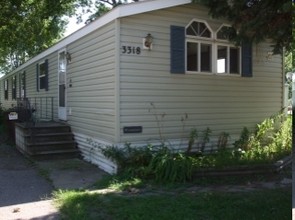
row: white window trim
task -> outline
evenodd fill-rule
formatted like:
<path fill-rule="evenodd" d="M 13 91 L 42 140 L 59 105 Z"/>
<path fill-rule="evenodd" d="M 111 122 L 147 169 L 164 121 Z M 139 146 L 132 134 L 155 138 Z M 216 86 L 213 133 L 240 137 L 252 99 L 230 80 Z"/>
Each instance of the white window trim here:
<path fill-rule="evenodd" d="M 185 46 L 185 70 L 187 74 L 210 75 L 222 76 L 239 77 L 241 76 L 242 68 L 241 61 L 242 63 L 242 54 L 241 47 L 233 44 L 226 40 L 218 39 L 217 38 L 217 34 L 220 29 L 225 26 L 227 27 L 231 27 L 231 25 L 227 24 L 221 24 L 219 28 L 218 28 L 216 32 L 212 31 L 211 27 L 210 26 L 205 20 L 198 19 L 194 19 L 185 27 L 185 31 L 194 21 L 205 23 L 212 34 L 211 33 L 211 38 L 207 38 L 201 37 L 196 36 L 186 35 Z M 200 51 L 198 48 L 198 71 L 188 71 L 187 68 L 187 42 L 198 43 L 199 46 L 201 43 L 210 44 L 211 46 L 211 72 L 201 72 L 200 69 Z M 218 49 L 217 51 L 218 46 L 226 46 L 228 51 L 230 47 L 238 48 L 239 50 L 239 73 L 230 73 L 228 68 L 227 73 L 218 73 L 217 68 L 217 57 Z M 228 59 L 228 67 L 230 66 L 229 65 L 230 59 Z"/>
<path fill-rule="evenodd" d="M 40 69 L 41 65 L 45 64 L 45 60 L 43 61 L 38 64 L 38 74 L 39 72 L 38 77 L 38 87 L 39 91 L 44 90 L 45 90 L 45 88 L 41 88 L 41 80 L 40 79 L 47 76 L 45 75 L 47 74 L 45 74 L 41 76 L 41 70 Z"/>
<path fill-rule="evenodd" d="M 185 28 L 185 33 L 187 29 L 193 22 L 196 22 L 205 23 L 207 27 L 211 33 L 211 37 L 210 38 L 204 37 L 195 36 L 189 35 L 187 36 L 186 34 L 186 38 L 190 38 L 195 39 L 206 40 L 206 38 L 209 42 L 210 41 L 214 39 L 214 33 L 210 26 L 205 20 L 199 19 L 195 19 L 191 20 L 187 26 Z"/>

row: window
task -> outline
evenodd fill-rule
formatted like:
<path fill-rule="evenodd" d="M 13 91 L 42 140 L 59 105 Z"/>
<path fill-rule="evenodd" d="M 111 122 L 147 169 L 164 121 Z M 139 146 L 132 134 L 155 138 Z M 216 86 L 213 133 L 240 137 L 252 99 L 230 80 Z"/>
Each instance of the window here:
<path fill-rule="evenodd" d="M 174 74 L 185 74 L 186 72 L 197 73 L 210 73 L 224 75 L 240 75 L 243 77 L 253 77 L 252 68 L 252 42 L 243 42 L 239 48 L 230 42 L 236 33 L 232 27 L 223 25 L 215 32 L 212 31 L 207 23 L 203 21 L 195 21 L 195 20 L 186 27 L 176 26 L 172 25 L 170 28 L 170 72 Z"/>
<path fill-rule="evenodd" d="M 16 85 L 17 87 L 16 80 L 16 76 L 13 76 L 12 79 L 12 99 L 14 99 L 15 101 L 16 97 Z"/>
<path fill-rule="evenodd" d="M 229 42 L 234 37 L 235 33 L 235 31 L 232 27 L 226 26 L 221 26 L 217 32 L 217 73 L 234 74 L 239 74 L 240 72 L 240 48 L 235 46 Z"/>
<path fill-rule="evenodd" d="M 4 80 L 4 96 L 5 100 L 8 100 L 8 79 Z"/>
<path fill-rule="evenodd" d="M 189 36 L 201 37 L 204 38 L 211 38 L 212 34 L 212 32 L 209 28 L 209 26 L 204 22 L 194 21 L 187 27 L 186 32 L 186 34 Z"/>
<path fill-rule="evenodd" d="M 39 91 L 43 89 L 48 90 L 48 60 L 45 60 L 43 63 L 37 64 L 37 91 Z"/>
<path fill-rule="evenodd" d="M 232 27 L 223 25 L 217 30 L 216 35 L 216 39 L 213 38 L 213 32 L 207 23 L 202 21 L 192 21 L 186 28 L 186 71 L 193 72 L 213 73 L 224 74 L 240 74 L 241 61 L 240 60 L 241 54 L 240 56 L 241 51 L 239 47 L 234 46 L 230 41 L 235 35 L 235 31 Z"/>
<path fill-rule="evenodd" d="M 45 63 L 43 63 L 39 65 L 39 89 L 45 89 L 46 81 L 46 74 Z"/>
<path fill-rule="evenodd" d="M 212 32 L 208 25 L 204 22 L 193 21 L 186 29 L 186 35 L 188 39 L 187 42 L 187 71 L 200 72 L 211 72 L 212 70 L 212 47 L 211 43 L 212 39 Z"/>

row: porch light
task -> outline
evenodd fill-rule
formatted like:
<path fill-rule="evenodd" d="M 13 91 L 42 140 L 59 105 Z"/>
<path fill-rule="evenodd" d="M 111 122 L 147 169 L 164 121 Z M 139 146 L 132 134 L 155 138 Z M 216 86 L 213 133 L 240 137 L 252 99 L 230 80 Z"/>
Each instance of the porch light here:
<path fill-rule="evenodd" d="M 148 34 L 147 35 L 143 40 L 144 40 L 143 44 L 144 42 L 144 49 L 148 49 L 151 50 L 152 49 L 153 37 L 150 33 Z"/>
<path fill-rule="evenodd" d="M 267 54 L 266 58 L 267 58 L 268 61 L 272 60 L 273 54 L 273 52 L 272 51 L 268 51 Z"/>

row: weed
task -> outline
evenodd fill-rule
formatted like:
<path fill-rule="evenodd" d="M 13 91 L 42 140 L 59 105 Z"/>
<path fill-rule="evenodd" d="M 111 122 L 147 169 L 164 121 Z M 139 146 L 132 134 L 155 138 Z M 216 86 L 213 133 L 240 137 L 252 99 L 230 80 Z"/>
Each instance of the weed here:
<path fill-rule="evenodd" d="M 219 136 L 218 142 L 217 145 L 217 149 L 220 150 L 225 150 L 227 146 L 228 142 L 228 140 L 230 137 L 229 133 L 225 132 L 222 132 Z"/>
<path fill-rule="evenodd" d="M 190 133 L 188 144 L 187 148 L 186 153 L 189 153 L 187 154 L 191 153 L 192 148 L 198 138 L 198 133 L 197 129 L 192 129 Z"/>
<path fill-rule="evenodd" d="M 154 103 L 152 101 L 150 104 L 152 108 L 148 110 L 150 111 L 149 112 L 153 113 L 154 116 L 156 121 L 159 135 L 161 142 L 164 143 L 163 130 L 162 132 L 163 128 L 164 119 L 166 115 L 166 113 L 158 113 L 157 109 Z"/>
<path fill-rule="evenodd" d="M 155 180 L 158 182 L 167 182 L 171 183 L 178 182 L 186 182 L 186 181 L 191 179 L 192 175 L 192 162 L 191 158 L 181 153 L 174 153 L 166 147 L 163 147 L 158 153 L 154 155 L 149 165 L 148 169 L 149 173 L 151 173 L 155 176 Z"/>
<path fill-rule="evenodd" d="M 212 132 L 210 128 L 207 127 L 203 132 L 202 136 L 202 140 L 201 147 L 200 151 L 203 153 L 205 149 L 206 145 L 206 144 L 210 142 L 210 136 Z"/>
<path fill-rule="evenodd" d="M 250 132 L 247 127 L 244 127 L 241 133 L 240 137 L 237 141 L 233 142 L 235 143 L 233 144 L 236 149 L 248 150 L 249 146 L 248 143 L 249 145 Z"/>

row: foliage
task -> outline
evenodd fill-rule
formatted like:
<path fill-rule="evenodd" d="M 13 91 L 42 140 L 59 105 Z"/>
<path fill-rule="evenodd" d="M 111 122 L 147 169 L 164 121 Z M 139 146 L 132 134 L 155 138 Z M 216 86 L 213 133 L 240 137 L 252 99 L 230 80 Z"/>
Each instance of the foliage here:
<path fill-rule="evenodd" d="M 186 152 L 186 153 L 190 153 L 194 144 L 195 144 L 198 138 L 198 133 L 197 129 L 192 129 L 190 133 L 188 144 L 188 146 Z"/>
<path fill-rule="evenodd" d="M 206 144 L 210 142 L 210 136 L 212 132 L 210 128 L 207 127 L 203 132 L 202 137 L 201 150 L 199 150 L 203 153 L 205 149 L 206 145 Z"/>
<path fill-rule="evenodd" d="M 156 181 L 159 182 L 165 183 L 184 182 L 191 179 L 192 175 L 192 161 L 191 157 L 184 155 L 186 154 L 180 153 L 175 153 L 170 150 L 166 147 L 162 147 L 157 153 L 155 153 L 150 162 L 148 168 L 148 173 L 153 175 L 154 176 Z"/>
<path fill-rule="evenodd" d="M 149 145 L 141 148 L 139 147 L 131 147 L 130 143 L 125 143 L 124 147 L 120 148 L 113 146 L 108 147 L 104 148 L 101 148 L 102 153 L 108 158 L 112 159 L 113 160 L 117 163 L 118 167 L 118 171 L 122 173 L 123 171 L 126 175 L 135 176 L 144 176 L 145 169 L 149 164 L 152 158 L 153 153 L 155 149 L 156 148 Z"/>
<path fill-rule="evenodd" d="M 217 145 L 217 149 L 220 150 L 225 150 L 227 146 L 229 138 L 230 138 L 230 134 L 226 132 L 222 132 L 219 136 L 218 142 Z"/>
<path fill-rule="evenodd" d="M 244 127 L 241 133 L 240 138 L 236 141 L 235 141 L 233 145 L 234 145 L 234 147 L 238 149 L 247 150 L 249 148 L 248 143 L 249 143 L 250 133 L 247 127 Z"/>
<path fill-rule="evenodd" d="M 60 39 L 65 28 L 66 22 L 63 18 L 64 15 L 74 15 L 76 7 L 83 7 L 91 2 L 90 0 L 65 0 L 61 1 L 57 0 L 16 0 L 12 1 L 2 1 L 1 4 L 0 15 L 1 19 L 0 24 L 0 60 L 1 72 L 6 73 L 16 68 L 25 62 L 30 58 L 51 46 Z"/>
<path fill-rule="evenodd" d="M 241 137 L 239 141 L 235 143 L 235 149 L 233 152 L 234 155 L 238 157 L 240 161 L 253 161 L 260 162 L 273 161 L 278 159 L 281 157 L 289 155 L 291 153 L 292 139 L 291 131 L 292 127 L 292 120 L 290 116 L 288 117 L 282 114 L 279 114 L 264 120 L 262 123 L 258 124 L 255 133 L 251 134 L 245 132 L 241 134 Z"/>
<path fill-rule="evenodd" d="M 1 19 L 0 24 L 0 73 L 7 73 L 11 71 L 24 63 L 29 59 L 55 44 L 58 40 L 62 38 L 67 22 L 66 16 L 71 17 L 76 16 L 78 22 L 82 22 L 82 14 L 90 12 L 94 3 L 97 11 L 85 22 L 88 23 L 110 10 L 104 3 L 109 4 L 111 8 L 128 1 L 114 0 L 110 1 L 104 0 L 98 0 L 94 2 L 90 0 L 14 0 L 12 1 L 1 1 L 0 15 Z"/>
<path fill-rule="evenodd" d="M 234 40 L 237 44 L 241 44 L 241 42 L 251 42 L 258 43 L 266 39 L 272 39 L 274 43 L 274 53 L 280 53 L 284 47 L 289 51 L 291 50 L 293 44 L 294 36 L 292 36 L 292 28 L 294 31 L 294 26 L 292 27 L 292 11 L 294 11 L 294 6 L 290 0 L 273 1 L 265 0 L 248 0 L 244 1 L 238 0 L 194 0 L 194 2 L 202 3 L 209 7 L 210 13 L 214 18 L 219 18 L 223 17 L 233 23 L 233 27 L 237 30 L 237 34 Z"/>

